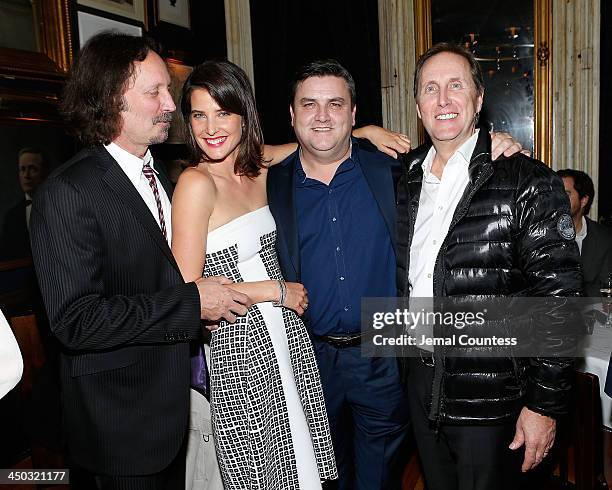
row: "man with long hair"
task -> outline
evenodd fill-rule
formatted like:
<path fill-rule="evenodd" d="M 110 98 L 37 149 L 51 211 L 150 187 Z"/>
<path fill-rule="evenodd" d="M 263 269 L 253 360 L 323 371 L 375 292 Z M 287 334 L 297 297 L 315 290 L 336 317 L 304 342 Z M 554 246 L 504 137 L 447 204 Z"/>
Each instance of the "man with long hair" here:
<path fill-rule="evenodd" d="M 245 314 L 249 298 L 228 288 L 229 279 L 216 277 L 185 283 L 171 252 L 170 182 L 161 166 L 154 162 L 148 146 L 165 141 L 175 107 L 169 92 L 170 76 L 152 40 L 107 31 L 92 38 L 82 49 L 66 87 L 62 110 L 67 122 L 85 148 L 50 175 L 36 193 L 31 218 L 33 256 L 52 330 L 62 344 L 61 375 L 65 425 L 70 459 L 93 474 L 99 489 L 173 489 L 182 487 L 180 455 L 188 419 L 190 372 L 189 341 L 201 337 L 200 319 L 234 321 L 236 316 Z"/>

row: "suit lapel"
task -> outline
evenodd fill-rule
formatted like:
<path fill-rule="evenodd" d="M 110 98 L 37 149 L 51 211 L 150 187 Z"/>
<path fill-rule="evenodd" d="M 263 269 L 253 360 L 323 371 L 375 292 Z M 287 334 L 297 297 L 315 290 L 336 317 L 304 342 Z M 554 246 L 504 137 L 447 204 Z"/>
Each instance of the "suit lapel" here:
<path fill-rule="evenodd" d="M 586 282 L 591 281 L 598 275 L 597 264 L 593 264 L 593 261 L 588 259 L 598 255 L 591 252 L 592 247 L 595 242 L 594 229 L 590 226 L 589 219 L 585 219 L 587 229 L 587 233 L 583 240 L 581 250 L 581 260 L 583 271 L 583 275 Z"/>
<path fill-rule="evenodd" d="M 161 231 L 157 222 L 151 212 L 134 186 L 117 163 L 103 147 L 95 150 L 103 167 L 106 171 L 102 179 L 109 187 L 112 192 L 125 204 L 125 208 L 130 210 L 143 227 L 147 231 L 163 253 L 168 259 L 176 270 L 180 272 L 169 246 Z M 164 179 L 160 179 L 165 188 Z"/>
<path fill-rule="evenodd" d="M 297 218 L 295 200 L 295 184 L 294 180 L 295 170 L 295 159 L 299 153 L 297 151 L 292 159 L 278 169 L 277 177 L 273 183 L 277 201 L 274 205 L 276 210 L 276 215 L 279 225 L 279 232 L 283 237 L 283 241 L 286 245 L 287 249 L 286 251 L 292 263 L 298 281 L 300 277 L 300 263 L 299 242 L 297 224 Z"/>
<path fill-rule="evenodd" d="M 164 164 L 157 160 L 155 167 L 158 173 L 158 177 L 170 201 L 172 200 L 173 190 L 173 185 L 168 176 L 165 168 Z"/>
<path fill-rule="evenodd" d="M 367 183 L 378 205 L 388 230 L 392 243 L 393 249 L 396 250 L 396 235 L 395 230 L 396 222 L 396 209 L 393 177 L 388 164 L 377 159 L 360 158 L 359 163 Z M 352 145 L 356 145 L 355 140 Z"/>

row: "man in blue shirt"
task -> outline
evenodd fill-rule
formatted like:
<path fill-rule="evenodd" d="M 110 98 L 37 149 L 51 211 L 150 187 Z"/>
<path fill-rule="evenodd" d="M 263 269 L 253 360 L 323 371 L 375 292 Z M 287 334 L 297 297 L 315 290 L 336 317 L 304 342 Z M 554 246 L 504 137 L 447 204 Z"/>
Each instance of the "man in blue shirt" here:
<path fill-rule="evenodd" d="M 408 412 L 395 358 L 366 358 L 361 356 L 360 301 L 362 297 L 396 297 L 394 240 L 395 204 L 392 170 L 398 164 L 395 160 L 350 137 L 355 120 L 355 86 L 351 75 L 334 60 L 310 63 L 300 71 L 294 83 L 290 112 L 300 148 L 282 163 L 270 169 L 268 180 L 269 204 L 278 226 L 277 250 L 284 277 L 289 281 L 302 282 L 309 291 L 310 307 L 304 317 L 312 337 L 321 375 L 340 476 L 340 489 L 378 489 L 399 488 L 400 470 L 398 449 L 407 432 Z"/>

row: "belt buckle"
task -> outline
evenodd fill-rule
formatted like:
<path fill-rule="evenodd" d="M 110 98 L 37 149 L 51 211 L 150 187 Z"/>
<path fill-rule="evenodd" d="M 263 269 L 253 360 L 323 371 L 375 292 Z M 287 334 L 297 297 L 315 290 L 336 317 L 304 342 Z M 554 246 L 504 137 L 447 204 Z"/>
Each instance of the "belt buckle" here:
<path fill-rule="evenodd" d="M 425 365 L 429 367 L 434 367 L 435 363 L 435 359 L 432 353 L 428 351 L 422 350 L 424 349 L 419 349 L 419 354 L 421 362 Z M 424 353 L 427 353 L 427 357 L 424 357 Z"/>
<path fill-rule="evenodd" d="M 338 348 L 343 348 L 349 346 L 353 346 L 355 341 L 361 338 L 361 334 L 355 334 L 357 335 L 337 336 L 326 336 L 329 340 L 331 345 L 335 346 Z"/>

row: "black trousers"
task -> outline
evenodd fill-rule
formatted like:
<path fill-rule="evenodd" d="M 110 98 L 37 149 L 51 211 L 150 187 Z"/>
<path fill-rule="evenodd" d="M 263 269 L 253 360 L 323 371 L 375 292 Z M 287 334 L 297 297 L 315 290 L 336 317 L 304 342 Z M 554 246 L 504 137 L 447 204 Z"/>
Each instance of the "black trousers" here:
<path fill-rule="evenodd" d="M 102 490 L 181 490 L 185 488 L 185 472 L 186 442 L 184 442 L 176 457 L 167 468 L 158 473 L 149 475 L 128 476 L 106 475 L 94 474 L 81 468 L 71 465 L 71 490 L 91 490 L 95 489 Z"/>
<path fill-rule="evenodd" d="M 433 377 L 433 367 L 426 366 L 420 358 L 410 359 L 410 372 L 408 380 L 408 398 L 414 433 L 425 476 L 427 490 L 512 490 L 521 488 L 521 473 L 520 468 L 524 454 L 523 448 L 512 452 L 508 447 L 514 436 L 515 423 L 491 426 L 465 426 L 441 425 L 437 433 L 428 420 L 428 415 Z"/>

